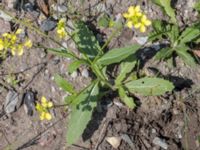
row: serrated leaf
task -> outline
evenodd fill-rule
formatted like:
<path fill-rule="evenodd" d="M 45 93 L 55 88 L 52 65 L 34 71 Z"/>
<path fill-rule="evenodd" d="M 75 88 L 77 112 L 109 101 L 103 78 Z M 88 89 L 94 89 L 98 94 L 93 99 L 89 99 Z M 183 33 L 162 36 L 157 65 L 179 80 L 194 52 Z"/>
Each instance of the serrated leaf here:
<path fill-rule="evenodd" d="M 97 56 L 97 54 L 101 52 L 101 48 L 98 41 L 97 40 L 92 31 L 90 31 L 86 24 L 84 22 L 80 21 L 75 23 L 75 32 L 73 36 L 73 38 L 76 44 L 77 45 L 80 52 L 85 54 L 90 58 L 95 58 L 93 57 Z"/>
<path fill-rule="evenodd" d="M 157 39 L 161 39 L 163 37 L 161 36 L 166 36 L 170 31 L 171 33 L 171 29 L 170 25 L 163 21 L 159 20 L 154 20 L 152 26 L 154 30 L 154 31 L 149 33 L 148 38 L 149 41 L 153 41 Z"/>
<path fill-rule="evenodd" d="M 165 13 L 170 17 L 171 21 L 172 22 L 176 24 L 177 20 L 176 19 L 175 11 L 174 10 L 171 6 L 171 0 L 152 0 L 153 2 L 159 6 L 164 9 Z"/>
<path fill-rule="evenodd" d="M 71 73 L 72 73 L 78 69 L 81 65 L 86 64 L 88 63 L 84 60 L 76 60 L 72 62 L 68 67 L 68 72 Z"/>
<path fill-rule="evenodd" d="M 55 54 L 59 56 L 70 58 L 74 58 L 77 59 L 66 50 L 68 49 L 63 49 L 59 48 L 61 49 L 57 48 L 58 49 L 54 48 L 47 48 L 48 51 Z"/>
<path fill-rule="evenodd" d="M 135 45 L 127 46 L 129 47 L 117 48 L 113 49 L 104 54 L 104 55 L 97 60 L 97 63 L 101 65 L 109 65 L 111 64 L 120 62 L 126 58 L 130 55 L 135 53 L 141 46 L 137 44 L 133 44 Z"/>
<path fill-rule="evenodd" d="M 64 90 L 72 94 L 76 93 L 76 91 L 75 91 L 73 86 L 67 81 L 59 75 L 55 75 L 54 78 L 56 79 L 54 79 L 57 85 L 60 87 Z"/>
<path fill-rule="evenodd" d="M 122 81 L 126 78 L 127 74 L 131 72 L 135 66 L 137 62 L 137 59 L 135 55 L 132 55 L 128 57 L 125 61 L 121 62 L 120 67 L 120 72 L 115 81 L 115 85 L 120 85 Z"/>
<path fill-rule="evenodd" d="M 161 95 L 168 91 L 172 91 L 174 87 L 172 83 L 167 80 L 166 80 L 159 78 L 154 78 L 146 77 L 137 80 L 131 81 L 125 84 L 126 88 L 132 93 L 137 93 L 145 96 L 156 95 Z"/>
<path fill-rule="evenodd" d="M 92 115 L 92 113 L 97 104 L 97 102 L 99 91 L 98 83 L 96 82 L 94 82 L 84 90 L 75 98 L 76 106 L 74 106 L 72 107 L 72 111 L 70 115 L 67 132 L 67 143 L 71 145 L 77 141 L 84 131 L 88 123 L 91 119 Z"/>
<path fill-rule="evenodd" d="M 163 58 L 163 60 L 168 58 L 172 55 L 173 51 L 171 48 L 167 47 L 168 48 L 163 48 L 159 51 L 156 53 L 155 58 L 158 60 L 162 60 Z"/>
<path fill-rule="evenodd" d="M 196 64 L 195 60 L 187 50 L 181 49 L 183 50 L 179 49 L 181 50 L 176 50 L 177 53 L 179 57 L 181 57 L 184 62 L 188 65 L 193 67 L 197 65 Z"/>
<path fill-rule="evenodd" d="M 178 41 L 179 33 L 179 27 L 176 25 L 172 25 L 171 27 L 171 31 L 167 33 L 168 36 L 171 42 L 172 43 L 176 43 L 177 39 Z"/>
<path fill-rule="evenodd" d="M 191 27 L 189 27 L 184 30 L 179 38 L 180 43 L 184 43 L 191 42 L 191 41 L 199 36 L 200 36 L 200 29 Z"/>
<path fill-rule="evenodd" d="M 121 99 L 128 107 L 132 109 L 136 107 L 136 103 L 135 105 L 134 101 L 132 97 L 128 97 L 126 93 L 126 92 L 123 87 L 119 87 L 118 92 Z"/>

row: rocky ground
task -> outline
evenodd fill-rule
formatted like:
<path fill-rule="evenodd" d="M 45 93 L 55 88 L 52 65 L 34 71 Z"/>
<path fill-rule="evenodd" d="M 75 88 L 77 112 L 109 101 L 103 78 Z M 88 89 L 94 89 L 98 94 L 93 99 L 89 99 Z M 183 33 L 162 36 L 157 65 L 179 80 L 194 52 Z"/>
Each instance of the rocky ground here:
<path fill-rule="evenodd" d="M 107 150 L 116 149 L 109 142 L 112 138 L 118 142 L 118 150 L 158 150 L 162 149 L 175 150 L 200 150 L 200 103 L 199 99 L 200 93 L 200 67 L 191 68 L 183 64 L 181 60 L 177 59 L 177 68 L 170 67 L 166 62 L 158 62 L 149 58 L 152 51 L 157 51 L 160 47 L 160 43 L 156 43 L 152 46 L 147 47 L 147 57 L 149 61 L 145 63 L 143 68 L 150 76 L 155 67 L 166 78 L 173 82 L 176 87 L 174 91 L 158 97 L 144 97 L 138 96 L 137 105 L 137 109 L 130 111 L 120 102 L 119 98 L 112 95 L 103 98 L 93 115 L 93 118 L 89 124 L 82 137 L 77 143 L 71 146 L 66 146 L 66 138 L 68 111 L 63 107 L 58 107 L 52 110 L 53 117 L 53 121 L 40 121 L 38 115 L 34 110 L 33 116 L 28 115 L 22 100 L 29 91 L 34 94 L 35 99 L 39 99 L 43 96 L 52 101 L 56 106 L 64 103 L 63 99 L 66 95 L 54 82 L 54 75 L 59 74 L 63 76 L 74 85 L 77 90 L 79 90 L 87 85 L 91 79 L 88 69 L 83 66 L 72 74 L 68 74 L 68 66 L 71 60 L 48 53 L 45 49 L 36 47 L 26 51 L 22 57 L 9 56 L 0 62 L 0 145 L 0 149 L 35 150 L 65 150 Z M 99 15 L 106 13 L 116 19 L 121 13 L 126 11 L 128 6 L 139 4 L 146 13 L 150 19 L 168 19 L 161 11 L 159 7 L 146 0 L 137 1 L 135 0 L 96 0 L 92 1 L 86 0 L 80 0 L 66 1 L 60 0 L 56 1 L 50 0 L 46 3 L 41 3 L 47 1 L 41 0 L 2 0 L 0 4 L 7 11 L 16 17 L 29 19 L 36 26 L 53 38 L 56 38 L 55 33 L 55 27 L 58 19 L 75 13 L 84 20 L 88 21 L 95 25 Z M 173 2 L 173 5 L 176 10 L 177 17 L 179 25 L 183 27 L 189 25 L 198 19 L 198 14 L 192 7 L 197 0 L 178 0 Z M 147 38 L 147 34 L 143 34 L 126 29 L 108 46 L 113 47 L 117 47 L 136 42 L 142 42 Z M 0 10 L 0 33 L 9 32 L 20 25 L 11 22 L 10 17 Z M 30 30 L 21 26 L 30 39 L 35 43 L 43 43 L 49 47 L 58 47 L 60 46 Z M 17 105 L 13 113 L 4 113 L 6 100 L 11 94 L 18 94 Z M 109 36 L 110 30 L 96 27 L 94 31 L 101 41 Z M 61 42 L 62 45 L 72 49 L 76 52 L 76 47 L 70 40 L 66 39 Z M 8 81 L 13 76 L 19 82 L 16 84 Z M 16 93 L 12 91 L 15 89 Z"/>

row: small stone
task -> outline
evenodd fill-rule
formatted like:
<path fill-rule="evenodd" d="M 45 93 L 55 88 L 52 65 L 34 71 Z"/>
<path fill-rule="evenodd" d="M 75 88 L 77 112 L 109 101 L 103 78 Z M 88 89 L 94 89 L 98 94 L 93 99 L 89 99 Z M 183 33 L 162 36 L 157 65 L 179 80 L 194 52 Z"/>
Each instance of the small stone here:
<path fill-rule="evenodd" d="M 57 24 L 57 22 L 50 18 L 47 19 L 41 22 L 40 29 L 45 32 L 53 30 L 56 26 Z"/>
<path fill-rule="evenodd" d="M 67 12 L 68 9 L 67 8 L 65 5 L 57 4 L 53 5 L 52 6 L 52 7 L 54 11 L 62 13 Z"/>
<path fill-rule="evenodd" d="M 112 144 L 112 147 L 116 149 L 120 146 L 121 140 L 121 138 L 119 137 L 107 137 L 106 140 L 111 146 Z"/>
<path fill-rule="evenodd" d="M 76 78 L 78 76 L 78 72 L 76 71 L 75 71 L 70 75 L 72 78 Z"/>
<path fill-rule="evenodd" d="M 4 105 L 4 109 L 7 114 L 9 114 L 15 111 L 19 100 L 18 93 L 17 93 L 14 91 L 9 91 L 6 97 L 5 104 Z"/>
<path fill-rule="evenodd" d="M 40 55 L 41 58 L 45 58 L 46 57 L 46 53 L 45 52 L 41 52 Z"/>
<path fill-rule="evenodd" d="M 153 140 L 153 144 L 154 144 L 161 147 L 162 148 L 166 150 L 168 149 L 168 144 L 163 140 L 158 137 L 155 137 Z"/>
<path fill-rule="evenodd" d="M 134 39 L 138 44 L 143 45 L 147 42 L 148 38 L 149 37 L 134 37 Z"/>
<path fill-rule="evenodd" d="M 24 95 L 24 99 L 23 97 L 24 102 L 25 106 L 24 104 L 25 108 L 25 109 L 28 115 L 31 116 L 33 115 L 33 113 L 35 106 L 35 100 L 34 93 L 31 91 L 27 91 Z"/>
<path fill-rule="evenodd" d="M 81 72 L 82 77 L 88 78 L 89 77 L 89 73 L 87 69 L 85 67 Z"/>
<path fill-rule="evenodd" d="M 132 150 L 135 150 L 136 149 L 134 144 L 131 140 L 129 136 L 126 134 L 122 134 L 121 137 L 126 143 L 128 143 Z"/>
<path fill-rule="evenodd" d="M 34 5 L 33 4 L 28 2 L 29 3 L 26 3 L 23 7 L 24 10 L 30 12 L 34 11 Z"/>

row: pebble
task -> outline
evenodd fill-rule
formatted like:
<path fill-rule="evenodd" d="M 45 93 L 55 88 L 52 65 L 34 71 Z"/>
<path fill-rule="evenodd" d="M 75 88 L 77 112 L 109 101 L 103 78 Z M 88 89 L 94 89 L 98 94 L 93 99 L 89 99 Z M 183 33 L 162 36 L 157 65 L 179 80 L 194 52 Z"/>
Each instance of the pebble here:
<path fill-rule="evenodd" d="M 31 91 L 27 91 L 24 96 L 23 101 L 24 99 L 24 103 L 25 105 L 23 106 L 27 107 L 24 109 L 27 110 L 27 114 L 30 116 L 34 115 L 33 114 L 33 112 L 35 108 L 35 100 L 34 93 Z"/>
<path fill-rule="evenodd" d="M 76 71 L 75 71 L 70 75 L 72 78 L 76 78 L 78 76 L 78 72 Z"/>
<path fill-rule="evenodd" d="M 17 92 L 10 90 L 12 91 L 9 91 L 6 97 L 5 104 L 4 105 L 4 109 L 7 114 L 9 114 L 15 111 L 16 108 L 19 100 L 18 93 L 15 93 Z"/>
<path fill-rule="evenodd" d="M 138 44 L 143 45 L 147 42 L 148 38 L 147 36 L 145 37 L 133 37 L 134 39 L 132 40 L 135 40 Z"/>
<path fill-rule="evenodd" d="M 41 52 L 40 54 L 40 58 L 45 58 L 46 57 L 46 53 L 45 52 Z"/>
<path fill-rule="evenodd" d="M 53 5 L 52 6 L 53 10 L 57 12 L 62 13 L 67 12 L 68 9 L 67 8 L 65 5 L 57 4 Z"/>
<path fill-rule="evenodd" d="M 129 136 L 126 134 L 122 134 L 121 137 L 126 143 L 128 143 L 132 150 L 135 150 L 136 149 L 134 144 L 131 140 Z"/>
<path fill-rule="evenodd" d="M 154 144 L 161 147 L 162 148 L 166 150 L 168 149 L 168 144 L 163 140 L 158 137 L 155 137 L 153 140 L 153 144 Z"/>
<path fill-rule="evenodd" d="M 12 17 L 6 14 L 1 10 L 0 11 L 0 18 L 4 19 L 6 21 L 11 21 L 12 19 Z"/>
<path fill-rule="evenodd" d="M 85 67 L 81 72 L 82 77 L 88 78 L 89 77 L 89 73 L 87 69 Z"/>
<path fill-rule="evenodd" d="M 45 32 L 53 30 L 56 26 L 57 24 L 57 22 L 50 18 L 46 19 L 45 20 L 41 22 L 40 29 Z"/>

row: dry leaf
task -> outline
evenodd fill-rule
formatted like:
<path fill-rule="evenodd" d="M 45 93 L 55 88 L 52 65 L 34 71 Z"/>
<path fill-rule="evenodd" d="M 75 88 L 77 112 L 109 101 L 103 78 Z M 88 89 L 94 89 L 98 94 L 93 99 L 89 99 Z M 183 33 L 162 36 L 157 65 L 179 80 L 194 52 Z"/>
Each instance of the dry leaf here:
<path fill-rule="evenodd" d="M 200 57 L 200 50 L 193 50 L 193 52 L 196 56 Z"/>
<path fill-rule="evenodd" d="M 44 14 L 44 15 L 48 17 L 49 15 L 49 8 L 48 3 L 45 2 L 45 0 L 36 0 L 36 2 L 39 8 Z"/>
<path fill-rule="evenodd" d="M 107 137 L 106 140 L 109 144 L 113 146 L 113 148 L 117 149 L 120 145 L 121 141 L 121 138 L 119 137 Z"/>

